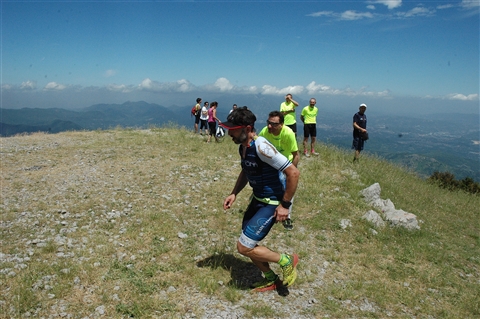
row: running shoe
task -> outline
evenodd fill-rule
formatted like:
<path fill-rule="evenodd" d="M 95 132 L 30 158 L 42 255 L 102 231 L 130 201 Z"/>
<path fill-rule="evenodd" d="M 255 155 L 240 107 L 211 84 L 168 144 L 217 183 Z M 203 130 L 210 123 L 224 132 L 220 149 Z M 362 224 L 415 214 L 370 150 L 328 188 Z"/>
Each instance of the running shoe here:
<path fill-rule="evenodd" d="M 320 154 L 314 151 L 312 151 L 311 154 L 317 156 Z"/>
<path fill-rule="evenodd" d="M 286 286 L 291 286 L 295 281 L 297 277 L 297 272 L 296 267 L 299 261 L 298 255 L 294 254 L 293 255 L 289 255 L 290 262 L 286 265 L 281 267 L 283 274 L 283 284 Z"/>
<path fill-rule="evenodd" d="M 289 218 L 288 218 L 282 222 L 283 225 L 286 230 L 292 230 L 293 228 L 293 223 L 291 219 Z"/>
<path fill-rule="evenodd" d="M 309 153 L 305 151 L 304 154 L 304 156 L 309 157 L 310 157 Z"/>
<path fill-rule="evenodd" d="M 276 290 L 277 286 L 281 283 L 278 276 L 277 275 L 275 280 L 269 280 L 265 278 L 262 279 L 262 280 L 251 285 L 252 291 L 257 292 L 262 292 L 272 290 Z"/>

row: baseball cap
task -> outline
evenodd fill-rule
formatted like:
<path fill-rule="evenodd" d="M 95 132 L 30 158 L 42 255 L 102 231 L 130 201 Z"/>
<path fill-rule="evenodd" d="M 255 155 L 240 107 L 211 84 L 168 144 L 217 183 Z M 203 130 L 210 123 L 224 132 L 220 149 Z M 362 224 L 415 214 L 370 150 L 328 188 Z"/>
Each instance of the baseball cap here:
<path fill-rule="evenodd" d="M 231 112 L 228 116 L 226 122 L 219 123 L 219 125 L 226 129 L 231 130 L 243 128 L 247 126 L 253 126 L 256 120 L 256 116 L 245 106 L 238 108 Z"/>
<path fill-rule="evenodd" d="M 364 107 L 367 108 L 367 105 L 365 104 L 361 104 L 360 107 Z"/>

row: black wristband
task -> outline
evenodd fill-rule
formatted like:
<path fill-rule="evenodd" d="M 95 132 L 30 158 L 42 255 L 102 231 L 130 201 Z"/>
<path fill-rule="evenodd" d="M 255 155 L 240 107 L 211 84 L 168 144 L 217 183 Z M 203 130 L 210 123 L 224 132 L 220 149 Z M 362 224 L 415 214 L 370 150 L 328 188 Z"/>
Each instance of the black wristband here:
<path fill-rule="evenodd" d="M 292 202 L 288 201 L 281 200 L 280 202 L 281 206 L 287 209 L 289 209 L 292 204 Z"/>

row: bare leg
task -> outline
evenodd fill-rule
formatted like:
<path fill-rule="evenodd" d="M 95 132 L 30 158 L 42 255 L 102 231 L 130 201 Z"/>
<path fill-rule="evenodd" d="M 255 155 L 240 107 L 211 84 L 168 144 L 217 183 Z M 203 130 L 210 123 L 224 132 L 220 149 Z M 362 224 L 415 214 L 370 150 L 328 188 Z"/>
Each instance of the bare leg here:
<path fill-rule="evenodd" d="M 263 246 L 257 246 L 254 248 L 248 248 L 244 246 L 237 242 L 237 249 L 239 253 L 245 256 L 250 258 L 255 265 L 263 272 L 266 272 L 270 270 L 269 264 L 267 263 L 272 262 L 277 263 L 281 258 L 280 254 L 274 252 L 267 248 Z"/>

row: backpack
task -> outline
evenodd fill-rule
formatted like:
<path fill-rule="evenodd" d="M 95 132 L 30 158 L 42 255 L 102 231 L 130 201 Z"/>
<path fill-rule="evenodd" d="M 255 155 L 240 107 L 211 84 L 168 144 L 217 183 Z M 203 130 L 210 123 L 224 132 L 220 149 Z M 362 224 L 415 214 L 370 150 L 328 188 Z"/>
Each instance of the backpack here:
<path fill-rule="evenodd" d="M 223 127 L 219 126 L 218 126 L 216 130 L 216 136 L 217 138 L 221 138 L 225 136 L 225 131 Z"/>
<path fill-rule="evenodd" d="M 194 105 L 191 110 L 191 116 L 196 116 L 197 114 L 198 109 L 197 111 L 196 106 L 196 105 Z"/>

